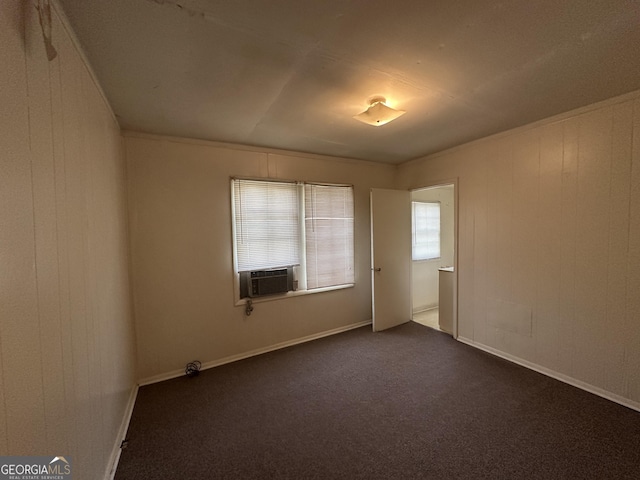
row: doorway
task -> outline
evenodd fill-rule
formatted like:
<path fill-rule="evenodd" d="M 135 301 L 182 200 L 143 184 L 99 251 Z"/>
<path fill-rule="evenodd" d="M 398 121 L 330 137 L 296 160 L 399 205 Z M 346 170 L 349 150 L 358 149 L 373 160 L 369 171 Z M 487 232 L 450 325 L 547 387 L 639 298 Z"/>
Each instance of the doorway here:
<path fill-rule="evenodd" d="M 412 319 L 419 323 L 455 336 L 455 280 L 456 276 L 455 267 L 455 192 L 454 182 L 418 189 L 411 191 L 412 215 Z"/>

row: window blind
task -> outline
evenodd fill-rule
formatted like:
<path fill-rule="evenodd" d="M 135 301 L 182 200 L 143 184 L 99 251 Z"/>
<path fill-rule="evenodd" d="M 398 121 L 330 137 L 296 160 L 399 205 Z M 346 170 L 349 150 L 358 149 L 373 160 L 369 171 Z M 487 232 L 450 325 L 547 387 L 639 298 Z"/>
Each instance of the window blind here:
<path fill-rule="evenodd" d="M 309 184 L 305 184 L 305 220 L 306 250 L 306 266 L 307 288 L 310 289 L 354 283 L 354 221 L 353 188 L 348 186 L 332 186 Z"/>
<path fill-rule="evenodd" d="M 283 267 L 300 264 L 300 230 L 297 185 L 293 183 L 233 179 L 234 196 L 236 251 L 238 271 L 243 271 Z"/>
<path fill-rule="evenodd" d="M 422 260 L 440 258 L 440 202 L 412 202 L 412 256 L 413 260 Z"/>

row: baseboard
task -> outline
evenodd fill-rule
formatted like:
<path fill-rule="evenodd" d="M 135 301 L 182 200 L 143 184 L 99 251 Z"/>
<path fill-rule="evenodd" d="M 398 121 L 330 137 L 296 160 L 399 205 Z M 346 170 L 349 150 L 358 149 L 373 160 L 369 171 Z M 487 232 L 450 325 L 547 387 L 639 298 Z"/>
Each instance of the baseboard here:
<path fill-rule="evenodd" d="M 346 326 L 333 329 L 269 346 L 216 360 L 209 362 L 203 363 L 201 369 L 203 370 L 219 366 L 273 351 L 337 334 L 372 324 L 372 320 L 368 320 Z M 145 378 L 139 381 L 139 386 L 143 386 L 179 377 L 185 375 L 184 369 L 181 369 Z"/>
<path fill-rule="evenodd" d="M 114 446 L 112 450 L 104 477 L 105 480 L 114 480 L 117 467 L 119 462 L 121 451 L 121 445 L 126 436 L 136 400 L 139 387 L 136 384 L 132 389 L 130 395 Z"/>
<path fill-rule="evenodd" d="M 440 308 L 439 307 L 439 305 L 435 304 L 437 305 L 426 306 L 422 306 L 418 307 L 412 311 L 413 314 L 417 314 Z"/>
<path fill-rule="evenodd" d="M 621 396 L 592 385 L 569 376 L 528 361 L 480 343 L 474 341 L 470 339 L 458 336 L 457 340 L 461 342 L 489 353 L 496 356 L 550 377 L 614 402 L 626 407 L 640 412 L 640 403 Z"/>

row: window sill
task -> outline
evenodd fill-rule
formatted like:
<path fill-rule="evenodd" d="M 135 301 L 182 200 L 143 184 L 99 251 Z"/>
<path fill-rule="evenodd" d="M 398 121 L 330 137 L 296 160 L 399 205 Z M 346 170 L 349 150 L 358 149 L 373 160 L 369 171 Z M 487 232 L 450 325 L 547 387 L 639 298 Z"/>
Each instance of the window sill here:
<path fill-rule="evenodd" d="M 246 304 L 247 300 L 251 300 L 253 304 L 255 304 L 295 297 L 320 293 L 345 289 L 355 287 L 354 283 L 346 284 L 328 287 L 324 287 L 310 290 L 300 290 L 288 292 L 284 294 L 277 294 L 258 297 L 240 299 L 235 302 L 235 306 L 241 306 Z"/>
<path fill-rule="evenodd" d="M 420 263 L 429 262 L 440 261 L 442 257 L 434 257 L 436 258 L 424 259 L 412 260 L 413 263 Z"/>

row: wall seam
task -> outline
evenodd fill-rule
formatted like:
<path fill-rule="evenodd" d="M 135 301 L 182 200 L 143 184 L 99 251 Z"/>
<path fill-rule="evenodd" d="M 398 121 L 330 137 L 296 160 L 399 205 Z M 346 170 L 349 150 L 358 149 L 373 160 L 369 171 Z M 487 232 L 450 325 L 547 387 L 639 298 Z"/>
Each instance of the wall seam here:
<path fill-rule="evenodd" d="M 133 348 L 133 358 L 135 359 L 134 372 L 134 384 L 138 386 L 139 373 L 138 350 L 138 340 L 136 315 L 134 285 L 134 264 L 132 254 L 133 250 L 131 201 L 130 174 L 133 167 L 130 164 L 127 152 L 127 141 L 125 136 L 120 133 L 120 154 L 123 170 L 124 202 L 125 230 L 126 235 L 127 259 L 127 276 L 129 283 L 128 287 L 129 297 L 129 312 L 131 319 L 132 344 L 129 346 Z"/>
<path fill-rule="evenodd" d="M 615 128 L 616 109 L 613 105 L 611 108 L 610 123 L 609 167 L 608 170 L 608 210 L 610 211 L 612 204 L 612 196 L 614 160 Z M 611 253 L 611 233 L 612 215 L 607 215 L 607 245 L 606 258 L 607 272 L 605 280 L 605 298 L 604 321 L 608 324 L 610 313 L 609 299 L 611 286 L 610 277 Z M 606 380 L 607 376 L 604 362 L 600 362 L 600 368 L 602 372 L 603 384 L 607 384 Z M 612 334 L 608 329 L 604 334 L 605 338 Z"/>
<path fill-rule="evenodd" d="M 52 81 L 53 75 L 51 69 L 51 61 L 47 65 L 49 81 L 50 109 L 50 114 L 52 126 L 51 131 L 51 148 L 53 164 L 53 181 L 54 197 L 55 227 L 56 249 L 56 257 L 58 288 L 58 330 L 60 333 L 60 354 L 62 377 L 62 388 L 63 396 L 66 405 L 67 399 L 66 383 L 64 380 L 65 371 L 64 370 L 64 343 L 62 339 L 62 318 L 63 314 L 62 310 L 60 286 L 61 282 L 60 237 L 60 231 L 58 205 L 58 180 L 56 172 L 56 163 L 55 130 L 53 122 L 54 116 L 54 107 L 53 103 L 54 93 Z M 64 435 L 64 439 L 66 446 L 66 450 L 69 451 L 69 437 L 67 429 Z M 65 427 L 67 424 L 68 419 L 67 412 L 67 407 L 65 404 Z M 59 58 L 52 61 L 59 63 Z"/>
<path fill-rule="evenodd" d="M 63 59 L 60 57 L 58 73 L 59 78 L 61 105 L 62 110 L 61 113 L 62 118 L 61 127 L 62 144 L 63 152 L 62 160 L 64 188 L 64 208 L 65 220 L 69 217 L 68 213 L 67 178 L 67 151 L 66 126 L 64 110 L 65 103 L 64 98 L 63 78 L 62 74 L 63 68 Z M 71 414 L 70 407 L 75 406 L 76 402 L 76 390 L 77 386 L 74 371 L 76 360 L 74 357 L 73 338 L 72 331 L 69 335 L 70 346 L 69 353 L 71 369 L 71 380 L 73 391 L 70 393 L 72 398 L 65 398 L 65 409 L 67 412 L 67 419 L 72 421 L 73 427 L 68 430 L 69 434 L 69 440 L 75 437 L 75 433 L 77 422 L 77 417 Z M 67 300 L 69 307 L 68 317 L 69 327 L 72 330 L 71 319 L 71 274 L 68 262 L 68 254 L 66 271 L 67 277 Z M 66 251 L 69 252 L 69 234 L 65 235 Z M 70 448 L 75 450 L 75 442 L 69 444 Z M 64 342 L 63 344 L 63 362 L 64 360 Z M 68 224 L 64 226 L 68 229 Z"/>
<path fill-rule="evenodd" d="M 565 183 L 565 176 L 564 172 L 566 144 L 566 122 L 561 125 L 562 129 L 562 155 L 560 169 L 560 193 L 559 197 L 560 201 L 560 228 L 562 228 L 562 223 L 566 214 L 564 201 Z M 562 291 L 563 283 L 562 281 L 563 277 L 563 267 L 562 242 L 560 245 L 560 259 L 558 269 L 560 281 L 559 282 L 559 290 Z M 555 365 L 561 365 L 560 352 L 559 348 L 557 348 L 555 352 Z M 562 343 L 562 340 L 559 328 L 556 333 L 556 340 L 559 347 Z M 563 309 L 561 304 L 559 304 L 558 316 L 562 318 Z"/>
<path fill-rule="evenodd" d="M 579 201 L 580 177 L 580 156 L 581 138 L 580 132 L 581 128 L 579 119 L 576 122 L 576 157 L 575 190 L 575 210 L 573 236 L 573 246 L 572 250 L 573 254 L 572 262 L 573 266 L 572 291 L 572 295 L 573 301 L 571 307 L 571 339 L 572 337 L 571 348 L 572 352 L 571 359 L 571 370 L 575 376 L 575 366 L 576 350 L 575 333 L 576 313 L 575 308 L 577 275 L 576 277 L 577 253 L 577 242 L 578 220 Z"/>
<path fill-rule="evenodd" d="M 535 243 L 536 249 L 535 255 L 536 261 L 536 277 L 534 299 L 532 308 L 531 329 L 531 333 L 533 341 L 533 348 L 536 359 L 540 356 L 538 352 L 538 339 L 536 335 L 538 329 L 538 325 L 540 297 L 540 280 L 541 276 L 540 271 L 541 262 L 540 245 L 540 234 L 539 234 L 541 222 L 540 196 L 541 182 L 541 167 L 542 145 L 542 137 L 544 129 L 541 129 L 536 139 L 537 143 L 537 163 L 536 186 L 536 232 L 537 238 Z"/>
<path fill-rule="evenodd" d="M 36 296 L 36 311 L 38 322 L 38 343 L 40 362 L 40 389 L 42 393 L 42 399 L 41 403 L 43 420 L 45 432 L 45 444 L 48 444 L 48 427 L 46 419 L 46 410 L 45 403 L 46 393 L 44 387 L 44 374 L 42 340 L 41 336 L 42 328 L 40 288 L 39 284 L 38 269 L 38 244 L 36 222 L 36 213 L 34 185 L 34 172 L 32 120 L 31 115 L 32 100 L 30 93 L 29 70 L 28 66 L 29 60 L 27 30 L 27 26 L 26 22 L 29 21 L 30 16 L 25 13 L 23 23 L 24 66 L 25 80 L 25 87 L 27 98 L 27 117 L 29 148 L 29 160 L 31 191 L 31 207 L 33 230 L 34 283 Z M 32 2 L 28 2 L 23 5 L 25 10 L 35 8 Z"/>

